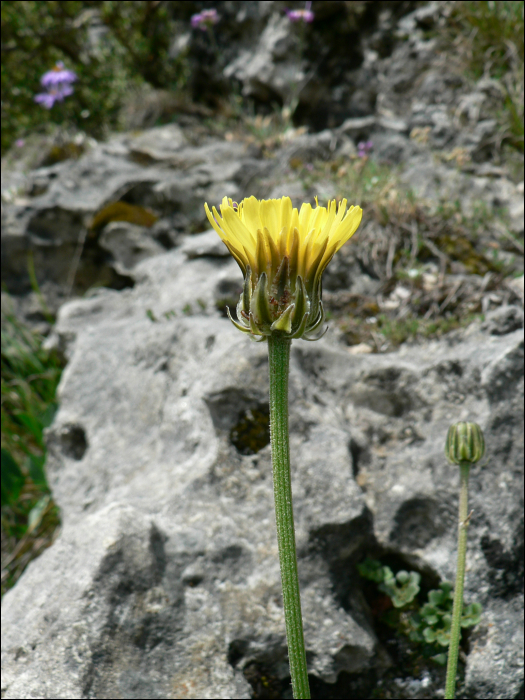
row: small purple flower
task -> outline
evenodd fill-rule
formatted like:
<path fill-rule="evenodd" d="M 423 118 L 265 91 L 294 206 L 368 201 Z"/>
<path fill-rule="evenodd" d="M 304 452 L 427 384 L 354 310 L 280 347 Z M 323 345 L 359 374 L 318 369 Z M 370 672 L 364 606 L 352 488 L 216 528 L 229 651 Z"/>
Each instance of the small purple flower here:
<path fill-rule="evenodd" d="M 74 93 L 71 83 L 77 80 L 76 74 L 72 71 L 65 69 L 62 61 L 56 63 L 55 67 L 43 75 L 40 82 L 47 91 L 34 96 L 34 101 L 42 105 L 50 110 L 57 101 L 62 102 L 64 98 Z"/>
<path fill-rule="evenodd" d="M 357 152 L 358 157 L 363 158 L 367 156 L 373 148 L 373 143 L 371 140 L 364 142 L 359 142 L 357 146 L 358 152 L 358 154 Z"/>
<path fill-rule="evenodd" d="M 206 31 L 219 21 L 219 17 L 215 9 L 211 9 L 209 10 L 203 10 L 199 13 L 192 15 L 191 20 L 191 26 L 194 28 Z"/>
<path fill-rule="evenodd" d="M 291 10 L 286 9 L 285 11 L 290 21 L 295 22 L 304 21 L 302 22 L 309 23 L 313 22 L 315 16 L 313 11 L 311 11 L 311 1 L 306 2 L 305 9 Z"/>
<path fill-rule="evenodd" d="M 25 140 L 23 139 L 17 139 L 15 142 L 15 146 L 18 148 L 22 148 L 25 144 Z"/>
<path fill-rule="evenodd" d="M 64 98 L 74 93 L 71 86 L 67 85 L 60 85 L 60 86 L 49 88 L 47 92 L 35 95 L 34 101 L 41 104 L 47 109 L 51 109 L 56 102 L 62 102 Z"/>
<path fill-rule="evenodd" d="M 40 81 L 43 87 L 47 88 L 64 84 L 69 84 L 77 80 L 77 76 L 74 72 L 64 68 L 64 63 L 60 61 L 56 63 L 54 68 L 43 75 Z"/>

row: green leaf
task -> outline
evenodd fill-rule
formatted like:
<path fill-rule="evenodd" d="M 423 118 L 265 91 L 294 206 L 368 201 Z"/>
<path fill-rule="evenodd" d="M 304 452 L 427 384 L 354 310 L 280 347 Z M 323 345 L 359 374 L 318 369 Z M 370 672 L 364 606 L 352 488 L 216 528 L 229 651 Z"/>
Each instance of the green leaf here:
<path fill-rule="evenodd" d="M 442 666 L 445 666 L 447 662 L 447 654 L 445 653 L 439 653 L 439 654 L 432 656 L 431 659 L 437 663 Z"/>
<path fill-rule="evenodd" d="M 440 590 L 431 590 L 428 595 L 428 599 L 431 604 L 435 606 L 440 606 L 445 599 L 444 591 Z"/>
<path fill-rule="evenodd" d="M 53 420 L 58 408 L 58 404 L 54 402 L 49 404 L 41 415 L 40 418 L 43 428 L 47 428 L 52 424 Z"/>
<path fill-rule="evenodd" d="M 378 585 L 378 589 L 384 593 L 389 597 L 392 598 L 396 595 L 396 591 L 394 586 L 392 586 L 391 582 L 385 582 Z"/>
<path fill-rule="evenodd" d="M 481 604 L 477 603 L 472 603 L 464 608 L 460 624 L 461 624 L 461 627 L 469 627 L 478 624 L 481 618 L 482 608 Z"/>
<path fill-rule="evenodd" d="M 1 448 L 1 502 L 2 506 L 14 503 L 18 498 L 25 482 L 25 478 L 19 466 L 8 450 Z"/>
<path fill-rule="evenodd" d="M 382 567 L 383 579 L 384 581 L 387 586 L 390 582 L 394 583 L 394 576 L 392 570 L 387 566 L 383 566 L 385 567 Z"/>
<path fill-rule="evenodd" d="M 424 637 L 423 636 L 420 632 L 414 630 L 409 633 L 409 638 L 412 642 L 420 644 L 424 641 Z"/>
<path fill-rule="evenodd" d="M 45 486 L 47 487 L 47 481 L 44 469 L 44 465 L 46 459 L 45 455 L 39 456 L 32 454 L 30 454 L 28 458 L 28 468 L 29 474 L 33 482 L 40 487 Z"/>
<path fill-rule="evenodd" d="M 411 629 L 412 628 L 414 631 L 418 631 L 422 627 L 423 623 L 423 620 L 421 616 L 417 613 L 412 613 L 408 618 L 408 623 Z"/>
<path fill-rule="evenodd" d="M 428 615 L 424 617 L 426 622 L 430 627 L 434 625 L 438 622 L 439 618 L 437 615 Z"/>
<path fill-rule="evenodd" d="M 401 596 L 393 595 L 392 600 L 394 607 L 399 608 L 403 607 L 409 602 L 405 598 Z"/>
<path fill-rule="evenodd" d="M 436 640 L 437 634 L 435 630 L 430 627 L 428 627 L 423 630 L 423 635 L 425 639 L 428 643 L 432 643 Z"/>
<path fill-rule="evenodd" d="M 436 607 L 433 605 L 429 603 L 425 603 L 420 609 L 420 613 L 425 619 L 425 621 L 428 616 L 431 616 L 438 615 L 438 611 Z"/>
<path fill-rule="evenodd" d="M 436 638 L 436 640 L 441 646 L 448 647 L 450 643 L 450 631 L 441 630 L 437 633 Z"/>
<path fill-rule="evenodd" d="M 440 587 L 444 594 L 444 599 L 450 598 L 452 599 L 453 598 L 453 594 L 452 592 L 453 588 L 453 584 L 452 583 L 447 581 L 444 581 L 440 583 Z"/>
<path fill-rule="evenodd" d="M 398 583 L 402 585 L 409 582 L 410 578 L 410 574 L 406 571 L 402 570 L 396 574 L 396 579 Z"/>
<path fill-rule="evenodd" d="M 43 496 L 31 510 L 28 516 L 28 528 L 27 532 L 30 532 L 40 525 L 44 513 L 49 503 L 50 499 L 49 495 Z"/>
<path fill-rule="evenodd" d="M 384 579 L 384 568 L 379 561 L 367 557 L 361 564 L 358 564 L 357 568 L 359 573 L 362 577 L 380 584 Z"/>
<path fill-rule="evenodd" d="M 43 439 L 43 427 L 42 422 L 32 415 L 28 413 L 17 413 L 14 418 L 25 427 L 26 427 L 37 443 L 39 447 L 44 448 Z"/>

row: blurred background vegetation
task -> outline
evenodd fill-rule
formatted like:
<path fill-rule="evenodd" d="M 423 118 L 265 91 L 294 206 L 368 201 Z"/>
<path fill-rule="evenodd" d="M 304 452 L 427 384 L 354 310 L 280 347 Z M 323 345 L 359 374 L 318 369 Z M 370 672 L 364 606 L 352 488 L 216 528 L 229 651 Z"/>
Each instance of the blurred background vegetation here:
<path fill-rule="evenodd" d="M 51 497 L 44 470 L 46 455 L 44 429 L 50 425 L 57 409 L 56 392 L 64 362 L 53 352 L 46 351 L 42 346 L 43 337 L 19 322 L 5 299 L 2 304 L 1 321 L 1 444 L 2 570 L 2 594 L 15 583 L 27 564 L 52 542 L 59 520 L 58 510 Z"/>
<path fill-rule="evenodd" d="M 469 1 L 454 3 L 450 19 L 449 42 L 460 50 L 465 60 L 466 71 L 475 79 L 486 77 L 496 80 L 501 88 L 501 102 L 496 108 L 496 116 L 499 122 L 502 135 L 518 150 L 523 154 L 524 144 L 524 4 L 520 2 L 506 1 Z"/>
<path fill-rule="evenodd" d="M 177 32 L 176 22 L 169 17 L 168 6 L 174 3 L 135 1 L 114 2 L 40 1 L 21 2 L 16 0 L 1 2 L 2 70 L 2 154 L 16 140 L 36 130 L 41 131 L 55 124 L 69 124 L 96 138 L 104 137 L 110 129 L 119 128 L 118 118 L 123 99 L 133 87 L 146 83 L 156 88 L 164 88 L 176 93 L 183 89 L 187 78 L 184 57 L 168 58 L 170 41 Z M 41 76 L 60 60 L 79 76 L 74 95 L 47 112 L 34 102 Z M 190 3 L 177 3 L 182 15 L 191 15 Z"/>
<path fill-rule="evenodd" d="M 140 0 L 126 1 L 5 1 L 1 3 L 2 75 L 2 155 L 16 140 L 35 132 L 44 132 L 57 125 L 74 127 L 96 138 L 103 138 L 109 131 L 123 128 L 122 108 L 135 89 L 151 88 L 165 92 L 175 103 L 210 102 L 211 96 L 202 75 L 202 62 L 223 62 L 229 51 L 228 45 L 240 30 L 220 7 L 220 19 L 211 48 L 197 37 L 187 41 L 191 15 L 213 3 Z M 478 1 L 451 2 L 447 31 L 439 38 L 445 51 L 460 52 L 467 72 L 475 79 L 484 76 L 497 80 L 501 87 L 501 101 L 496 110 L 503 138 L 523 153 L 523 105 L 524 11 L 522 1 Z M 34 102 L 41 76 L 53 67 L 58 60 L 78 75 L 74 95 L 47 111 Z M 252 106 L 244 103 L 236 87 L 225 80 L 215 104 L 222 102 L 222 111 L 241 119 L 253 115 Z M 346 10 L 358 22 L 367 2 L 345 3 Z M 224 100 L 230 100 L 230 109 L 225 109 Z"/>
<path fill-rule="evenodd" d="M 201 115 L 204 126 L 244 129 L 264 144 L 287 125 L 280 114 L 256 114 L 253 104 L 241 96 L 240 88 L 221 79 L 221 69 L 231 57 L 230 42 L 243 30 L 228 20 L 227 3 L 216 3 L 221 19 L 213 36 L 191 31 L 191 15 L 214 4 L 206 2 L 120 1 L 6 1 L 1 2 L 2 76 L 2 154 L 32 134 L 53 134 L 60 128 L 100 139 L 133 125 L 125 112 L 131 96 L 156 92 L 171 108 L 154 113 L 154 125 L 175 119 L 174 113 L 188 110 Z M 58 532 L 59 516 L 43 472 L 46 455 L 44 431 L 51 422 L 57 407 L 56 391 L 65 361 L 55 353 L 44 349 L 44 336 L 22 324 L 12 308 L 2 306 L 1 392 L 2 496 L 2 594 L 17 581 L 29 561 L 50 545 Z M 451 52 L 463 62 L 465 76 L 474 81 L 484 76 L 500 86 L 493 116 L 498 122 L 501 147 L 523 154 L 524 48 L 524 2 L 451 2 L 445 31 L 438 36 L 443 52 Z M 402 249 L 411 250 L 409 222 L 418 220 L 421 231 L 432 232 L 437 217 L 449 238 L 437 241 L 440 246 L 452 241 L 470 240 L 480 228 L 490 226 L 490 217 L 483 211 L 467 222 L 455 204 L 431 216 L 416 202 L 391 200 L 390 172 L 365 159 L 348 170 L 344 163 L 315 164 L 314 174 L 297 165 L 297 177 L 333 177 L 369 204 L 370 214 L 383 224 L 385 215 Z M 367 330 L 366 315 L 377 317 L 380 331 L 395 347 L 407 338 L 445 333 L 461 314 L 442 319 L 443 327 L 436 328 L 436 322 L 409 317 L 395 324 L 372 308 L 369 313 L 351 315 L 343 331 L 359 343 Z M 41 89 L 40 78 L 59 61 L 78 76 L 71 96 L 47 110 L 33 100 Z M 214 65 L 221 89 L 211 93 L 202 69 L 206 63 Z M 367 2 L 346 2 L 343 6 L 359 20 Z M 468 249 L 467 262 L 499 271 L 497 263 L 474 259 Z M 421 317 L 430 302 L 413 284 Z M 380 206 L 388 195 L 388 207 Z M 33 272 L 34 291 L 39 292 Z M 426 3 L 408 3 L 412 8 Z"/>

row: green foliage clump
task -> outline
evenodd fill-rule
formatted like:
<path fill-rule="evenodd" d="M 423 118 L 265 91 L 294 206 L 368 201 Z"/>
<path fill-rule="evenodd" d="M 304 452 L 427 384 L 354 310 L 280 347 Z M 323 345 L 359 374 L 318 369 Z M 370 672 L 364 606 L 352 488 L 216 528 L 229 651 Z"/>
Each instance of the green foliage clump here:
<path fill-rule="evenodd" d="M 417 597 L 420 591 L 420 574 L 414 571 L 409 572 L 402 570 L 394 574 L 390 568 L 371 558 L 367 558 L 357 568 L 361 576 L 377 584 L 378 589 L 389 597 L 394 608 L 382 613 L 382 621 L 408 637 L 413 643 L 422 648 L 424 655 L 442 666 L 446 663 L 446 653 L 442 650 L 449 647 L 453 600 L 453 585 L 448 582 L 442 582 L 437 589 L 429 591 L 427 601 L 420 606 Z M 482 606 L 478 603 L 472 603 L 464 607 L 460 624 L 464 628 L 474 626 L 480 621 Z"/>
<path fill-rule="evenodd" d="M 455 4 L 454 11 L 455 17 L 477 31 L 471 32 L 471 68 L 480 78 L 483 74 L 486 59 L 490 58 L 492 76 L 501 77 L 512 67 L 513 56 L 512 49 L 522 60 L 524 55 L 524 6 L 522 1 L 508 0 L 497 1 L 491 0 L 470 0 Z"/>
<path fill-rule="evenodd" d="M 450 641 L 450 632 L 452 616 L 453 598 L 452 584 L 448 582 L 442 582 L 438 589 L 429 591 L 428 600 L 420 609 L 418 613 L 412 615 L 409 623 L 412 628 L 409 636 L 412 641 L 421 644 L 425 643 L 448 648 Z M 473 603 L 464 607 L 460 624 L 464 628 L 476 625 L 481 619 L 482 606 L 478 603 Z M 442 652 L 431 657 L 437 662 L 443 665 L 446 663 L 446 654 Z"/>
<path fill-rule="evenodd" d="M 11 311 L 3 308 L 1 320 L 1 416 L 2 536 L 2 594 L 15 583 L 30 559 L 50 544 L 59 521 L 58 510 L 51 497 L 44 469 L 46 454 L 44 431 L 51 423 L 57 409 L 56 390 L 64 364 L 56 353 L 45 350 L 42 345 L 43 338 L 19 322 Z M 9 299 L 3 300 L 3 307 L 7 307 Z"/>
<path fill-rule="evenodd" d="M 394 607 L 400 608 L 412 602 L 419 592 L 420 588 L 419 585 L 421 578 L 420 574 L 414 571 L 410 572 L 402 570 L 394 575 L 391 569 L 387 566 L 382 566 L 377 560 L 367 559 L 357 567 L 360 575 L 379 584 L 378 588 L 391 598 Z"/>
<path fill-rule="evenodd" d="M 32 132 L 49 133 L 55 125 L 74 127 L 96 138 L 104 137 L 108 128 L 117 128 L 123 101 L 132 88 L 145 84 L 169 90 L 179 90 L 186 80 L 186 65 L 183 57 L 168 57 L 170 43 L 177 34 L 177 24 L 170 16 L 168 3 L 153 3 L 140 0 L 132 2 L 91 2 L 83 1 L 61 2 L 51 0 L 22 2 L 6 0 L 1 3 L 2 69 L 2 155 L 18 139 Z M 34 102 L 34 96 L 41 91 L 40 78 L 58 62 L 63 61 L 66 68 L 75 72 L 78 78 L 74 85 L 74 93 L 48 110 Z"/>
<path fill-rule="evenodd" d="M 453 3 L 450 21 L 453 30 L 452 39 L 456 48 L 461 47 L 466 54 L 469 70 L 474 78 L 490 77 L 499 85 L 501 96 L 500 110 L 495 114 L 500 125 L 502 138 L 523 154 L 524 144 L 524 5 L 521 1 L 506 0 L 500 1 L 474 0 Z"/>

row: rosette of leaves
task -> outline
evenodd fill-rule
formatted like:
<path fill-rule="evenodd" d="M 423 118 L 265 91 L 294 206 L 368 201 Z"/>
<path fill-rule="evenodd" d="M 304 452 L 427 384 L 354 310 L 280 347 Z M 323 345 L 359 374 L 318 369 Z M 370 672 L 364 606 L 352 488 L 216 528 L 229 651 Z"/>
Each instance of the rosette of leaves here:
<path fill-rule="evenodd" d="M 368 558 L 357 567 L 361 576 L 377 584 L 377 588 L 389 597 L 395 609 L 387 610 L 381 617 L 382 621 L 406 636 L 415 644 L 422 647 L 423 655 L 441 665 L 446 664 L 450 635 L 453 601 L 453 585 L 449 582 L 442 582 L 438 589 L 429 591 L 427 601 L 419 608 L 417 597 L 420 590 L 420 575 L 415 571 L 408 572 L 403 570 L 394 575 L 390 567 L 382 565 L 380 561 Z M 482 606 L 478 603 L 472 603 L 464 607 L 460 625 L 465 628 L 476 625 L 481 618 Z"/>
<path fill-rule="evenodd" d="M 420 589 L 419 585 L 421 578 L 420 574 L 414 571 L 408 572 L 404 570 L 400 571 L 394 576 L 388 567 L 383 567 L 388 570 L 384 580 L 378 587 L 381 591 L 385 593 L 390 597 L 395 608 L 401 608 L 411 603 L 416 597 Z"/>
<path fill-rule="evenodd" d="M 421 578 L 418 572 L 413 571 L 409 572 L 402 570 L 398 572 L 394 575 L 391 569 L 387 566 L 382 566 L 379 561 L 367 558 L 362 564 L 358 565 L 358 571 L 362 576 L 379 584 L 378 587 L 382 592 L 389 596 L 395 608 L 401 608 L 411 603 L 416 597 L 420 589 L 419 585 Z"/>
<path fill-rule="evenodd" d="M 453 602 L 453 585 L 449 582 L 441 582 L 439 589 L 429 591 L 428 600 L 420 609 L 418 613 L 412 615 L 410 621 L 411 630 L 409 636 L 412 641 L 420 643 L 425 643 L 448 649 L 449 644 Z M 464 607 L 461 619 L 461 627 L 466 628 L 476 625 L 480 621 L 482 606 L 478 603 L 472 603 Z M 432 656 L 433 660 L 444 665 L 446 661 L 446 652 L 440 652 Z"/>

